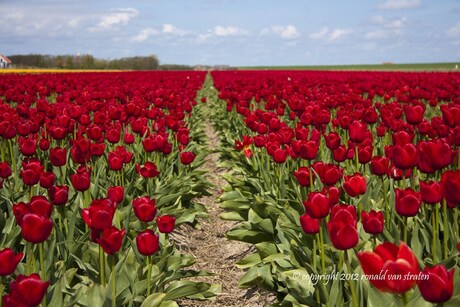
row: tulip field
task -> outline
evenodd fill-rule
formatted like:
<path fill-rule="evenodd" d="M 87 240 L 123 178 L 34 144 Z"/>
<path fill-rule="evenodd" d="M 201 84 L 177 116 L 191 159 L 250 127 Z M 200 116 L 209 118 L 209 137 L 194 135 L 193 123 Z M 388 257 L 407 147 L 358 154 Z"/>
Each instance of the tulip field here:
<path fill-rule="evenodd" d="M 460 188 L 460 73 L 308 71 L 221 71 L 203 72 L 157 72 L 0 73 L 0 306 L 179 306 L 182 301 L 210 305 L 222 291 L 222 284 L 207 281 L 214 273 L 193 268 L 196 258 L 180 250 L 173 233 L 186 226 L 198 227 L 210 209 L 200 203 L 200 197 L 209 196 L 211 187 L 204 164 L 210 152 L 219 153 L 227 184 L 218 198 L 222 219 L 237 223 L 226 235 L 227 239 L 251 244 L 250 253 L 232 264 L 245 272 L 237 285 L 242 288 L 258 287 L 274 294 L 277 306 L 460 306 L 460 243 L 459 224 Z M 218 148 L 211 148 L 205 129 L 211 123 L 222 141 Z"/>

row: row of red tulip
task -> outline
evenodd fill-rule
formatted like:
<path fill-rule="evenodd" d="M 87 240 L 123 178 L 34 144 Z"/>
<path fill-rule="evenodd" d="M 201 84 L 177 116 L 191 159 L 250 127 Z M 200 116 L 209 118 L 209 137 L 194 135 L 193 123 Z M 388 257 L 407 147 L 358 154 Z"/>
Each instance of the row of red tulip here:
<path fill-rule="evenodd" d="M 388 268 L 388 275 L 417 275 L 420 271 L 416 257 L 404 243 L 409 244 L 407 232 L 415 227 L 407 225 L 408 218 L 433 219 L 433 245 L 430 256 L 433 267 L 426 266 L 423 272 L 434 277 L 418 283 L 421 294 L 429 302 L 447 302 L 453 294 L 453 268 L 448 271 L 444 264 L 438 264 L 436 242 L 441 234 L 443 238 L 443 255 L 441 261 L 456 253 L 459 238 L 457 214 L 460 198 L 457 192 L 460 187 L 459 153 L 460 137 L 460 74 L 440 73 L 309 72 L 246 72 L 212 72 L 219 96 L 232 116 L 239 117 L 246 127 L 235 128 L 237 136 L 234 148 L 245 153 L 246 158 L 262 161 L 267 154 L 275 164 L 272 168 L 277 186 L 287 184 L 290 176 L 282 171 L 291 171 L 298 185 L 307 189 L 306 199 L 302 199 L 305 211 L 301 213 L 299 223 L 306 234 L 320 236 L 318 244 L 323 246 L 322 232 L 327 230 L 331 246 L 340 251 L 357 248 L 360 238 L 358 220 L 362 225 L 363 230 L 384 243 L 375 249 L 375 253 L 358 251 L 357 255 L 365 274 L 374 275 Z M 378 290 L 404 294 L 416 285 L 416 279 L 396 284 L 385 277 L 381 280 L 369 280 Z M 396 245 L 387 241 L 384 230 L 392 231 L 397 224 L 401 224 L 404 233 L 396 239 Z M 369 199 L 376 186 L 383 191 L 376 191 L 379 198 Z M 441 215 L 443 221 L 442 232 L 439 226 L 439 208 L 443 208 Z M 357 303 L 353 285 L 350 285 L 353 303 Z M 263 166 L 255 167 L 262 179 Z M 401 258 L 408 262 L 400 267 Z M 423 202 L 434 207 L 422 207 Z M 374 205 L 384 198 L 381 206 Z M 322 262 L 324 249 L 320 247 Z M 362 203 L 364 194 L 368 203 Z M 326 274 L 323 261 L 322 273 Z M 452 232 L 447 227 L 451 222 Z M 400 216 L 394 218 L 393 211 Z M 390 190 L 394 190 L 393 199 Z"/>
<path fill-rule="evenodd" d="M 43 258 L 43 249 L 54 245 L 67 246 L 67 242 L 58 242 L 68 235 L 75 235 L 68 240 L 77 242 L 88 235 L 91 241 L 99 245 L 100 268 L 100 284 L 105 287 L 106 280 L 104 251 L 112 260 L 112 282 L 115 283 L 115 256 L 118 252 L 128 252 L 131 245 L 146 259 L 150 274 L 153 265 L 151 257 L 164 247 L 157 232 L 168 234 L 174 230 L 176 218 L 185 218 L 182 208 L 176 209 L 177 217 L 163 212 L 152 195 L 163 195 L 157 188 L 165 170 L 169 175 L 164 174 L 164 180 L 169 180 L 170 172 L 182 172 L 175 164 L 189 165 L 194 161 L 196 145 L 191 142 L 191 135 L 188 127 L 197 95 L 206 74 L 202 72 L 134 72 L 129 73 L 23 74 L 2 74 L 0 81 L 0 193 L 11 200 L 12 205 L 2 206 L 2 215 L 9 219 L 12 212 L 16 223 L 21 229 L 19 238 L 9 242 L 9 247 L 0 251 L 0 276 L 11 276 L 24 256 L 25 264 L 17 269 L 30 276 L 19 275 L 10 282 L 8 295 L 3 296 L 4 306 L 16 306 L 20 304 L 31 306 L 50 302 L 46 295 L 48 287 L 55 289 L 58 280 L 46 270 Z M 120 221 L 121 212 L 133 213 L 143 227 L 132 227 L 137 221 L 130 218 L 123 225 Z M 35 273 L 34 245 L 38 245 L 40 262 L 40 276 Z M 152 275 L 148 276 L 145 296 L 150 296 Z M 112 305 L 117 303 L 116 284 L 113 284 Z M 84 224 L 71 219 L 79 215 L 68 212 L 80 212 Z M 61 253 L 53 257 L 56 263 L 68 257 Z M 70 224 L 79 226 L 78 230 L 68 230 Z M 4 236 L 0 236 L 2 242 L 7 242 Z M 21 243 L 20 237 L 27 243 Z M 15 254 L 13 250 L 22 252 Z"/>

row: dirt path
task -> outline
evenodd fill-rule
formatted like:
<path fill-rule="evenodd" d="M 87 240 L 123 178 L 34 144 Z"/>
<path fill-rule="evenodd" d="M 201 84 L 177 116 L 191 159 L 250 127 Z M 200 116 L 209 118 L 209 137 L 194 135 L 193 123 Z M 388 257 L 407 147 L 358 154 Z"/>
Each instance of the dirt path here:
<path fill-rule="evenodd" d="M 222 293 L 218 295 L 217 300 L 213 302 L 205 302 L 186 300 L 180 302 L 180 306 L 268 306 L 273 299 L 268 292 L 262 292 L 256 289 L 242 289 L 238 288 L 238 282 L 244 273 L 241 269 L 237 268 L 234 264 L 252 251 L 251 245 L 243 242 L 231 241 L 226 238 L 225 233 L 234 227 L 236 223 L 222 220 L 219 216 L 223 211 L 215 200 L 222 194 L 222 188 L 228 183 L 221 177 L 228 170 L 218 167 L 219 153 L 211 153 L 203 167 L 207 172 L 207 178 L 214 186 L 212 196 L 207 196 L 197 200 L 208 208 L 210 218 L 201 220 L 199 229 L 194 229 L 189 226 L 184 226 L 179 230 L 181 251 L 194 255 L 197 261 L 193 269 L 204 270 L 217 274 L 213 277 L 202 277 L 203 281 L 222 285 Z M 206 122 L 206 133 L 209 137 L 209 145 L 211 149 L 219 147 L 219 139 L 211 124 Z"/>

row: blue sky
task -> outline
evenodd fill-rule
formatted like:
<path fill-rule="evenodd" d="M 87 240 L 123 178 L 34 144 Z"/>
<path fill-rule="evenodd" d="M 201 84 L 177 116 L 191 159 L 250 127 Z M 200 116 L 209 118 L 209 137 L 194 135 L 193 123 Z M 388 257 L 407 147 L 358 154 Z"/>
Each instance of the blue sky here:
<path fill-rule="evenodd" d="M 143 0 L 126 1 L 105 0 L 0 0 L 0 53 L 9 55 L 34 53 L 51 54 L 80 54 L 90 53 L 96 57 L 110 59 L 129 56 L 156 54 L 161 63 L 194 64 L 265 65 L 373 64 L 385 62 L 406 63 L 435 62 L 455 62 L 460 60 L 460 0 L 373 0 L 341 1 L 324 0 L 320 1 L 294 0 Z"/>

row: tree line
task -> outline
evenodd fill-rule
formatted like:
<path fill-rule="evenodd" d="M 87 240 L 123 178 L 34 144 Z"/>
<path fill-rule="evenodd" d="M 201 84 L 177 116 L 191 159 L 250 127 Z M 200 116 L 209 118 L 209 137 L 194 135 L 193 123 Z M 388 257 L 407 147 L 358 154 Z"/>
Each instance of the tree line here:
<path fill-rule="evenodd" d="M 76 55 L 53 55 L 31 54 L 25 55 L 8 55 L 8 58 L 13 62 L 13 66 L 17 68 L 27 68 L 80 69 L 95 69 L 102 70 L 106 69 L 123 70 L 190 70 L 194 67 L 186 65 L 166 64 L 160 64 L 158 59 L 155 55 L 127 57 L 109 60 L 96 58 L 90 54 Z"/>

